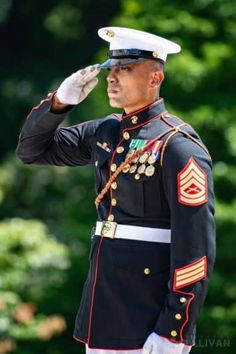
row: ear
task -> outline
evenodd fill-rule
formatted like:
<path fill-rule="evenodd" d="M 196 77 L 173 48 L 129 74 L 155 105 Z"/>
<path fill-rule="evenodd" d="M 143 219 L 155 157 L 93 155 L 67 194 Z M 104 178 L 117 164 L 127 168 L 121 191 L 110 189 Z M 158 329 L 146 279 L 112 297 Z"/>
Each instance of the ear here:
<path fill-rule="evenodd" d="M 156 87 L 159 87 L 164 79 L 164 73 L 161 71 L 156 71 L 152 73 L 152 76 L 150 84 L 152 88 Z"/>

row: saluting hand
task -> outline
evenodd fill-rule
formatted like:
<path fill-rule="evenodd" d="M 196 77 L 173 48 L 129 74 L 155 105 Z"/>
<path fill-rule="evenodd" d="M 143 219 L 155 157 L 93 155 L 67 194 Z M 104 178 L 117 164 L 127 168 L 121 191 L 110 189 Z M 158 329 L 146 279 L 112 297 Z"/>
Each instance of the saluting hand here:
<path fill-rule="evenodd" d="M 74 73 L 63 81 L 58 89 L 56 94 L 57 98 L 62 104 L 67 105 L 75 105 L 79 103 L 84 100 L 97 84 L 98 80 L 96 77 L 101 70 L 99 64 L 94 64 L 96 65 L 89 66 Z"/>

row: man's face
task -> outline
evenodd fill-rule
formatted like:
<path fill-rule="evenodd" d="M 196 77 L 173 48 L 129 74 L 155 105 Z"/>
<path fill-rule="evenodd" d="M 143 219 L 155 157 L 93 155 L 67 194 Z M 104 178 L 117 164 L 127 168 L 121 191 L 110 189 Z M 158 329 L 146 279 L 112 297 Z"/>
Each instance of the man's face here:
<path fill-rule="evenodd" d="M 116 108 L 123 108 L 127 114 L 136 110 L 154 101 L 157 95 L 157 90 L 163 78 L 163 73 L 158 71 L 154 67 L 153 62 L 149 61 L 143 61 L 138 63 L 121 66 L 113 67 L 109 69 L 109 73 L 107 77 L 108 85 L 107 89 L 110 105 Z"/>

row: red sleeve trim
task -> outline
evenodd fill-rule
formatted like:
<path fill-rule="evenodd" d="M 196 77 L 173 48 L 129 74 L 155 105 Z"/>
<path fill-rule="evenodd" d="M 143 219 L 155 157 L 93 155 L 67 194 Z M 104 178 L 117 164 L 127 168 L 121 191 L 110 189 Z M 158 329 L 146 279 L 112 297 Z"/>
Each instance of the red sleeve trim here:
<path fill-rule="evenodd" d="M 33 107 L 29 114 L 28 113 L 27 119 L 28 119 L 30 115 L 31 115 L 33 111 L 37 110 L 46 102 L 47 102 L 51 101 L 54 96 L 56 93 L 56 91 L 52 92 L 54 93 L 49 93 L 47 98 L 43 99 L 37 106 Z"/>

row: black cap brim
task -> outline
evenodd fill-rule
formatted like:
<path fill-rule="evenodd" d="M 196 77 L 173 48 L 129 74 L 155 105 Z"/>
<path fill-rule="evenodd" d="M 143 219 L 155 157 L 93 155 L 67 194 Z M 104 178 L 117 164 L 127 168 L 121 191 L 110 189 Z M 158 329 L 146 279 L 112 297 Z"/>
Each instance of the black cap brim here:
<path fill-rule="evenodd" d="M 117 66 L 123 66 L 131 64 L 134 64 L 145 60 L 149 60 L 146 58 L 120 58 L 114 59 L 116 58 L 112 58 L 105 61 L 105 62 L 100 65 L 100 67 L 106 69 L 104 68 L 109 68 Z"/>

